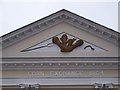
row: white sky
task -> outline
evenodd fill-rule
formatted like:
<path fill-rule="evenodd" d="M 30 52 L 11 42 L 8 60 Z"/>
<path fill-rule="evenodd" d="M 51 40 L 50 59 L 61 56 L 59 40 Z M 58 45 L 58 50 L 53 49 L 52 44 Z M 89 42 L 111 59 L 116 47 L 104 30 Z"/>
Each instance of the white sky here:
<path fill-rule="evenodd" d="M 96 22 L 110 28 L 115 30 L 118 31 L 118 0 L 82 0 L 2 0 L 0 4 L 0 12 L 1 10 L 0 19 L 0 36 L 17 29 L 28 24 L 40 19 L 53 13 L 62 9 L 65 9 L 75 13 L 86 18 Z"/>

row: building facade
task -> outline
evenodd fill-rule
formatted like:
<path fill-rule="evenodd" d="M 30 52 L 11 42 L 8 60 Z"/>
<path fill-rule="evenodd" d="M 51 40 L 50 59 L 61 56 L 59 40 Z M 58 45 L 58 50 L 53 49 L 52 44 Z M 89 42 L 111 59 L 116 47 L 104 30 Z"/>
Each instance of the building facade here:
<path fill-rule="evenodd" d="M 106 27 L 84 18 L 80 16 L 68 11 L 63 9 L 57 12 L 39 20 L 14 31 L 2 36 L 2 43 L 1 41 L 2 49 L 2 63 L 1 61 L 2 68 L 1 72 L 2 74 L 1 78 L 3 83 L 1 84 L 2 90 L 62 90 L 66 89 L 73 90 L 111 90 L 117 90 L 120 84 L 118 80 L 119 78 L 119 65 L 118 61 L 119 55 L 118 56 L 119 44 L 120 38 L 118 37 L 120 34 L 117 32 Z"/>

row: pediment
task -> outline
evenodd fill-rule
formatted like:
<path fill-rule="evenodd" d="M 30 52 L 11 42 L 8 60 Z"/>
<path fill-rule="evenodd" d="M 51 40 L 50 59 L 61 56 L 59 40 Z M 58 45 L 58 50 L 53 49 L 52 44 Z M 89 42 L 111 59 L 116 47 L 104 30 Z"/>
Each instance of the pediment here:
<path fill-rule="evenodd" d="M 43 56 L 48 57 L 114 57 L 118 56 L 118 52 L 119 33 L 116 32 L 108 28 L 91 21 L 75 14 L 63 9 L 63 10 L 57 12 L 51 15 L 32 23 L 16 30 L 12 32 L 2 36 L 2 41 L 0 44 L 2 44 L 3 53 L 3 57 L 45 57 Z M 70 39 L 72 38 L 76 38 L 77 40 L 81 39 L 85 42 L 84 43 L 82 46 L 75 48 L 72 52 L 66 53 L 60 52 L 60 48 L 58 46 L 54 44 L 48 45 L 52 41 L 52 37 L 56 36 L 59 38 L 64 34 L 66 34 Z M 45 48 L 34 49 L 36 50 L 30 50 L 31 49 L 37 48 L 39 47 L 43 47 Z M 91 48 L 91 47 L 95 49 L 93 51 Z M 27 50 L 29 51 L 23 52 L 25 50 Z M 89 46 L 86 48 L 84 47 Z M 48 47 L 44 47 L 46 46 L 48 46 Z M 11 52 L 12 50 L 12 54 Z"/>
<path fill-rule="evenodd" d="M 86 32 L 82 29 L 77 28 L 72 25 L 69 24 L 65 22 L 61 22 L 63 23 L 58 24 L 53 27 L 51 27 L 42 32 L 39 33 L 31 37 L 21 41 L 20 42 L 10 46 L 10 47 L 4 49 L 3 52 L 3 57 L 111 57 L 115 56 L 114 57 L 118 55 L 117 53 L 118 47 L 117 49 L 116 45 L 112 44 L 105 40 L 96 36 L 91 34 L 91 33 Z M 74 49 L 70 52 L 61 52 L 60 48 L 55 44 L 52 43 L 52 38 L 56 36 L 57 37 L 60 39 L 65 33 L 68 37 L 68 39 L 72 39 L 74 38 L 77 42 L 79 39 L 83 40 L 84 44 Z M 91 49 L 94 48 L 94 50 Z M 12 53 L 10 52 L 11 50 L 12 52 Z M 38 49 L 33 49 L 36 48 Z M 42 47 L 44 48 L 41 48 Z M 86 47 L 88 48 L 85 48 Z"/>

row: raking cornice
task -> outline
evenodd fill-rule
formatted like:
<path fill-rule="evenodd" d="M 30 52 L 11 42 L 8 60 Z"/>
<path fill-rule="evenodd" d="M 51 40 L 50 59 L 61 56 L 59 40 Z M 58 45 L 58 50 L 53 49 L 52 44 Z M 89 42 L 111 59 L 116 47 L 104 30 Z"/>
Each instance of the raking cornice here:
<path fill-rule="evenodd" d="M 39 20 L 25 26 L 14 31 L 2 36 L 1 39 L 2 37 L 2 42 L 0 42 L 0 43 L 2 46 L 2 48 L 5 48 L 18 42 L 25 39 L 30 37 L 47 29 L 56 25 L 60 23 L 65 22 L 73 26 L 79 28 L 77 29 L 81 29 L 85 31 L 93 34 L 94 35 L 99 37 L 112 43 L 116 45 L 118 45 L 118 43 L 120 40 L 119 36 L 120 34 L 120 33 L 117 32 L 113 30 L 101 25 L 89 20 L 82 17 L 66 10 L 64 9 L 63 9 L 59 11 L 50 15 Z"/>

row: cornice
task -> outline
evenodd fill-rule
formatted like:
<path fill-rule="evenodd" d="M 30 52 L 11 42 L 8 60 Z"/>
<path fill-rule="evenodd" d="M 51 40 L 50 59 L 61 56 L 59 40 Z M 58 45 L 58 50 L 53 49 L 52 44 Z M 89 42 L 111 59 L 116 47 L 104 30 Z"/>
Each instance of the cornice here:
<path fill-rule="evenodd" d="M 96 63 L 86 62 L 73 62 L 75 63 L 71 62 L 66 63 L 68 62 L 61 62 L 57 63 L 59 62 L 50 63 L 52 62 L 48 62 L 44 63 L 46 62 L 42 62 L 40 63 L 3 63 L 2 66 L 2 70 L 99 70 L 114 69 L 112 70 L 116 69 L 117 71 L 118 67 L 118 64 L 114 62 L 114 63 L 107 62 L 105 63 L 98 63 L 94 62 Z"/>
<path fill-rule="evenodd" d="M 10 58 L 12 59 L 8 58 L 10 59 L 4 59 L 2 63 L 2 69 L 5 70 L 64 70 L 62 69 L 67 70 L 86 70 L 84 69 L 89 70 L 100 70 L 113 69 L 117 70 L 118 68 L 118 62 L 117 58 L 34 58 L 22 59 L 18 58 L 20 59 L 14 58 L 15 59 Z"/>
<path fill-rule="evenodd" d="M 31 25 L 24 28 L 22 28 L 18 31 L 20 32 L 14 32 L 16 33 L 9 35 L 11 36 L 7 35 L 6 37 L 2 37 L 2 43 L 1 43 L 3 48 L 7 47 L 16 43 L 22 40 L 34 35 L 43 31 L 49 28 L 62 22 L 63 20 L 62 21 L 61 17 L 55 17 L 53 18 L 52 18 L 46 21 L 42 22 L 40 21 L 39 23 L 35 22 L 37 23 Z"/>
<path fill-rule="evenodd" d="M 87 32 L 92 33 L 94 35 L 104 39 L 116 45 L 118 45 L 118 43 L 120 40 L 120 38 L 118 36 L 120 35 L 117 31 L 116 33 L 115 31 L 98 24 L 94 22 L 77 15 L 66 10 L 62 10 L 60 11 L 55 13 L 51 15 L 41 19 L 37 21 L 23 27 L 16 30 L 1 37 L 2 38 L 2 42 L 0 42 L 0 43 L 2 46 L 2 48 L 5 48 L 18 42 L 34 35 L 43 31 L 60 23 L 65 22 L 76 27 L 80 29 L 82 29 Z"/>

